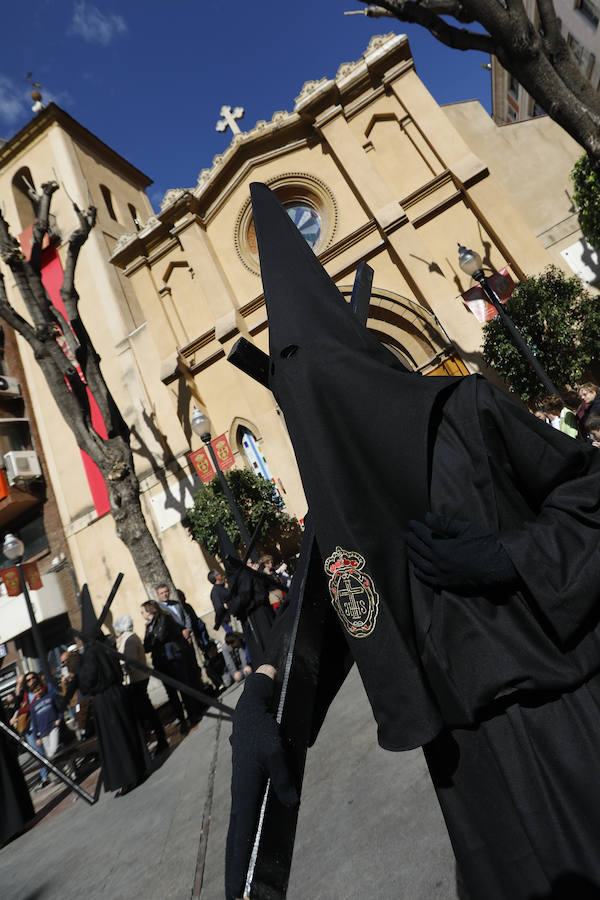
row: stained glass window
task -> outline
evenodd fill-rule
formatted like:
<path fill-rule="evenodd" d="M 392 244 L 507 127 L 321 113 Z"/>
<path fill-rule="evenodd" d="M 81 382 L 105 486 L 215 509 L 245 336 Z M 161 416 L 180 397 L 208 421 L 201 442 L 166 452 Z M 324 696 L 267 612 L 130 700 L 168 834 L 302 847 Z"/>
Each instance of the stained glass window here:
<path fill-rule="evenodd" d="M 284 205 L 290 217 L 311 248 L 314 248 L 321 234 L 321 219 L 317 212 L 310 206 L 304 203 L 298 202 L 291 202 Z"/>

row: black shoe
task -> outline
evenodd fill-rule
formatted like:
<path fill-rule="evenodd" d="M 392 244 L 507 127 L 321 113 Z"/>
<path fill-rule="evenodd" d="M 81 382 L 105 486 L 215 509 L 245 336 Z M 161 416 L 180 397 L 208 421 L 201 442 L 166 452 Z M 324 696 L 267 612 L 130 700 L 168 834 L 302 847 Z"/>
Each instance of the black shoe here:
<path fill-rule="evenodd" d="M 188 734 L 190 730 L 190 725 L 186 722 L 188 721 L 184 721 L 180 723 L 180 729 L 179 727 L 180 733 L 184 736 Z"/>
<path fill-rule="evenodd" d="M 34 788 L 34 791 L 39 791 L 45 789 L 49 784 L 49 779 L 47 778 L 45 779 L 40 779 L 40 780 Z"/>

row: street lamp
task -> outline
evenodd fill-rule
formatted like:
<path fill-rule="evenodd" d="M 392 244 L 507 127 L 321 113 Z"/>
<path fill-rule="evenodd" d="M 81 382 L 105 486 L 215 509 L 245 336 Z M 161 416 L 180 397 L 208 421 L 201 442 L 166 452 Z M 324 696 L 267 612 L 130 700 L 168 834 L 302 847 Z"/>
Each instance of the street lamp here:
<path fill-rule="evenodd" d="M 2 544 L 2 552 L 7 559 L 13 562 L 18 570 L 21 590 L 24 596 L 30 620 L 33 638 L 36 650 L 46 682 L 50 683 L 51 677 L 46 654 L 41 635 L 34 613 L 28 589 L 21 564 L 24 553 L 24 543 L 15 534 L 7 533 Z"/>
<path fill-rule="evenodd" d="M 238 507 L 223 473 L 218 463 L 211 441 L 211 425 L 208 416 L 196 407 L 192 412 L 191 423 L 192 430 L 201 438 L 207 449 L 218 477 L 227 501 L 237 525 L 243 541 L 247 548 L 250 546 L 251 539 Z M 254 549 L 250 555 L 253 561 L 257 561 L 258 557 Z"/>
<path fill-rule="evenodd" d="M 549 393 L 559 395 L 559 392 L 535 356 L 508 314 L 503 307 L 500 301 L 487 279 L 483 271 L 483 265 L 481 257 L 477 252 L 467 248 L 459 243 L 458 248 L 458 260 L 460 269 L 479 283 L 484 293 L 499 315 L 504 325 L 510 333 L 514 341 L 522 355 L 532 368 Z"/>

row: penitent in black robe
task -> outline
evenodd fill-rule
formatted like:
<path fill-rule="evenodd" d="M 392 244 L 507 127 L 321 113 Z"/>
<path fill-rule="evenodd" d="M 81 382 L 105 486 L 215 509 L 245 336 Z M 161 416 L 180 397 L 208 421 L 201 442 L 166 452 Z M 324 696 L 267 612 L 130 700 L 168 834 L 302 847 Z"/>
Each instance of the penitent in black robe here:
<path fill-rule="evenodd" d="M 107 792 L 135 784 L 143 777 L 149 767 L 150 761 L 140 724 L 128 696 L 121 683 L 122 678 L 119 664 L 105 653 L 99 646 L 87 644 L 84 651 L 79 671 L 79 685 L 83 694 L 91 695 L 98 739 L 104 786 Z"/>
<path fill-rule="evenodd" d="M 228 597 L 228 608 L 241 622 L 247 649 L 253 667 L 257 666 L 264 653 L 271 631 L 274 619 L 274 614 L 269 601 L 268 588 L 249 572 L 243 570 L 238 573 L 234 573 L 235 587 Z"/>
<path fill-rule="evenodd" d="M 21 831 L 34 816 L 34 810 L 24 776 L 19 765 L 16 746 L 6 734 L 0 732 L 0 846 L 6 843 L 14 835 Z M 0 718 L 6 725 L 6 718 L 0 702 Z"/>
<path fill-rule="evenodd" d="M 408 372 L 353 318 L 342 297 L 267 188 L 254 185 L 253 205 L 270 329 L 270 385 L 285 416 L 304 485 L 327 582 L 324 600 L 333 610 L 317 694 L 316 726 L 347 670 L 348 650 L 357 664 L 377 722 L 379 743 L 390 751 L 423 745 L 470 900 L 530 900 L 560 896 L 562 890 L 579 897 L 600 895 L 600 526 L 600 453 L 546 426 L 481 378 L 421 378 Z M 498 536 L 520 576 L 519 590 L 476 597 L 433 591 L 417 581 L 406 556 L 405 537 L 409 519 L 423 519 L 427 511 L 476 523 Z M 271 646 L 266 658 L 275 661 L 276 652 Z"/>

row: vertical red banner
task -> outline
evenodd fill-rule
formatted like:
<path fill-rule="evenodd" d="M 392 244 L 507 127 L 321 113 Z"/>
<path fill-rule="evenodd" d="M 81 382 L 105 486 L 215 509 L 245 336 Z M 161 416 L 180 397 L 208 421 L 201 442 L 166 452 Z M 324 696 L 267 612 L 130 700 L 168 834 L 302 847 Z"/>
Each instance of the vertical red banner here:
<path fill-rule="evenodd" d="M 475 286 L 462 294 L 464 304 L 475 316 L 481 324 L 491 320 L 499 313 L 487 298 L 481 286 Z M 510 297 L 516 286 L 506 267 L 500 270 L 487 278 L 489 284 L 501 303 L 504 304 Z"/>
<path fill-rule="evenodd" d="M 211 445 L 213 449 L 219 465 L 219 467 L 222 471 L 226 471 L 234 466 L 235 461 L 234 456 L 225 433 L 211 440 Z"/>
<path fill-rule="evenodd" d="M 23 573 L 28 586 L 32 590 L 38 590 L 42 589 L 43 585 L 37 563 L 33 562 L 22 564 Z"/>
<path fill-rule="evenodd" d="M 9 596 L 17 596 L 21 594 L 21 588 L 19 575 L 17 567 L 13 566 L 0 570 L 0 576 L 5 586 Z"/>
<path fill-rule="evenodd" d="M 205 448 L 201 448 L 189 454 L 188 458 L 203 483 L 207 485 L 216 475 L 215 470 L 209 458 Z"/>

